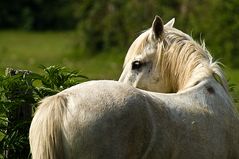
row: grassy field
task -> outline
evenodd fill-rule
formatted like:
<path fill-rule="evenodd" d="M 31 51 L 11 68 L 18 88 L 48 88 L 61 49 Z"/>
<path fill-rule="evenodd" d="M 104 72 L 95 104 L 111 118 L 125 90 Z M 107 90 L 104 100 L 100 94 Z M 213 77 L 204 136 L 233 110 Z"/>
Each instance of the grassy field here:
<path fill-rule="evenodd" d="M 26 69 L 35 71 L 39 71 L 39 65 L 56 65 L 65 66 L 71 69 L 77 70 L 92 79 L 118 79 L 122 68 L 122 65 L 125 54 L 125 52 L 117 52 L 111 51 L 108 53 L 102 53 L 95 56 L 87 57 L 79 57 L 75 51 L 73 50 L 75 42 L 75 36 L 74 32 L 45 32 L 41 33 L 35 32 L 28 33 L 20 31 L 0 31 L 0 72 L 3 73 L 6 67 L 10 67 L 20 69 Z"/>
<path fill-rule="evenodd" d="M 0 31 L 0 72 L 3 73 L 6 67 L 10 67 L 20 69 L 26 69 L 38 72 L 39 70 L 39 65 L 46 65 L 44 66 L 56 65 L 65 66 L 71 69 L 80 71 L 82 74 L 87 76 L 91 79 L 112 79 L 117 80 L 119 77 L 122 70 L 122 66 L 124 58 L 126 51 L 129 46 L 126 46 L 125 51 L 111 51 L 99 54 L 95 56 L 84 56 L 86 57 L 78 56 L 77 54 L 73 49 L 76 42 L 77 36 L 74 32 L 34 32 L 12 31 Z M 239 94 L 239 90 L 238 86 L 239 80 L 239 69 L 224 68 L 228 79 L 230 79 L 230 83 L 235 84 L 235 93 L 237 97 Z"/>

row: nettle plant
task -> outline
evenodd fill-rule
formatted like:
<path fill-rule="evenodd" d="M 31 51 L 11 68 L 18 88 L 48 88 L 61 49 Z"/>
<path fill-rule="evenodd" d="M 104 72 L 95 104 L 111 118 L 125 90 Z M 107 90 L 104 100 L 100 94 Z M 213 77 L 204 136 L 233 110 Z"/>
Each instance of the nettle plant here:
<path fill-rule="evenodd" d="M 30 158 L 30 152 L 28 138 L 28 133 L 32 117 L 33 114 L 38 102 L 43 98 L 47 96 L 53 95 L 69 87 L 80 83 L 88 80 L 87 77 L 80 74 L 76 71 L 70 71 L 64 67 L 54 66 L 47 67 L 41 66 L 43 73 L 39 74 L 24 70 L 20 70 L 6 69 L 6 75 L 1 75 L 0 78 L 0 158 Z"/>

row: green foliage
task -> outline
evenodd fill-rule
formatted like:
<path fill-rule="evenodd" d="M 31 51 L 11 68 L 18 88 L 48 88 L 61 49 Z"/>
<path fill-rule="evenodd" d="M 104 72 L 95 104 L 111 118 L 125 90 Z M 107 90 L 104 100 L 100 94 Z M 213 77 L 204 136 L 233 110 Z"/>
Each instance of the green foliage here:
<path fill-rule="evenodd" d="M 37 74 L 33 74 L 34 81 L 35 80 L 39 80 L 37 81 L 41 82 L 41 86 L 37 87 L 35 87 L 35 90 L 34 90 L 40 98 L 42 98 L 49 95 L 52 95 L 58 92 L 62 91 L 62 90 L 79 83 L 83 81 L 82 79 L 88 79 L 87 77 L 80 74 L 76 71 L 70 71 L 65 68 L 65 67 L 54 66 L 44 67 L 46 66 L 41 66 L 44 72 L 42 75 Z"/>
<path fill-rule="evenodd" d="M 29 150 L 28 142 L 28 138 L 27 136 L 30 123 L 29 119 L 27 120 L 20 119 L 16 120 L 13 118 L 19 113 L 17 109 L 22 106 L 29 104 L 29 108 L 35 101 L 32 95 L 33 86 L 31 84 L 31 80 L 27 74 L 19 74 L 15 76 L 3 76 L 0 84 L 1 93 L 0 91 L 1 97 L 1 106 L 3 110 L 1 111 L 0 122 L 1 133 L 5 134 L 3 138 L 0 142 L 0 146 L 1 148 L 0 153 L 6 158 L 16 158 L 24 152 L 19 151 L 23 149 Z M 13 154 L 17 154 L 16 156 Z"/>
<path fill-rule="evenodd" d="M 29 154 L 28 133 L 30 124 L 32 116 L 32 110 L 34 110 L 40 100 L 46 96 L 53 95 L 62 90 L 86 80 L 88 78 L 84 76 L 75 71 L 69 71 L 64 67 L 54 66 L 46 67 L 42 66 L 43 74 L 39 74 L 28 71 L 18 71 L 10 70 L 10 75 L 0 76 L 0 117 L 0 132 L 3 136 L 0 140 L 0 155 L 5 158 L 28 158 L 30 153 Z M 25 113 L 29 110 L 30 114 Z"/>
<path fill-rule="evenodd" d="M 229 84 L 229 92 L 232 94 L 234 102 L 235 102 L 238 108 L 238 111 L 239 109 L 238 105 L 239 107 L 239 100 L 238 96 L 237 96 L 235 91 L 237 90 L 235 90 L 236 84 L 230 83 Z"/>
<path fill-rule="evenodd" d="M 72 29 L 76 25 L 76 21 L 73 15 L 72 0 L 56 0 L 52 1 L 44 0 L 25 0 L 21 1 L 17 0 L 13 0 L 9 1 L 0 1 L 0 28 L 21 28 L 27 30 L 35 30 L 58 29 Z"/>
<path fill-rule="evenodd" d="M 140 1 L 136 0 L 126 1 L 110 0 L 108 1 L 75 1 L 75 8 L 77 8 L 76 13 L 78 20 L 78 36 L 76 40 L 77 49 L 81 52 L 95 54 L 113 47 L 122 48 L 128 48 L 129 44 L 136 38 L 141 31 L 149 28 L 153 19 L 156 14 L 160 15 L 166 22 L 175 16 L 176 20 L 176 27 L 190 34 L 192 32 L 194 38 L 200 40 L 205 39 L 208 48 L 216 58 L 222 58 L 221 61 L 229 66 L 235 67 L 239 67 L 239 54 L 235 54 L 239 51 L 239 45 L 237 45 L 237 38 L 239 35 L 239 23 L 237 19 L 239 18 L 239 1 L 235 0 L 230 1 L 214 0 L 209 1 L 205 0 L 198 1 L 182 0 L 174 0 L 168 1 L 160 0 Z"/>
<path fill-rule="evenodd" d="M 217 58 L 223 58 L 221 61 L 231 67 L 239 67 L 239 44 L 237 46 L 239 33 L 239 0 L 233 0 L 228 1 L 218 0 L 200 0 L 195 1 L 185 0 L 172 0 L 168 1 L 162 0 L 151 0 L 147 1 L 139 0 L 105 0 L 101 1 L 85 0 L 57 0 L 53 1 L 41 0 L 23 0 L 25 1 L 12 0 L 10 4 L 9 1 L 0 1 L 0 28 L 21 28 L 27 30 L 42 30 L 65 29 L 72 29 L 77 28 L 76 37 L 74 40 L 73 52 L 77 55 L 84 54 L 91 54 L 93 55 L 113 49 L 127 49 L 128 47 L 141 31 L 149 28 L 152 21 L 155 15 L 160 15 L 166 22 L 175 16 L 176 20 L 176 27 L 188 33 L 192 33 L 194 37 L 198 40 L 205 39 L 207 46 L 213 55 Z"/>

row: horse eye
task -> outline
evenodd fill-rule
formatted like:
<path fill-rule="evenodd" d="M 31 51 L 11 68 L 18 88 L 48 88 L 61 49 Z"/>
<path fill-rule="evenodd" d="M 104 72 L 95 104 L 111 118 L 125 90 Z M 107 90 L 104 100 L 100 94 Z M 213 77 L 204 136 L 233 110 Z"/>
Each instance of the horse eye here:
<path fill-rule="evenodd" d="M 143 64 L 141 61 L 134 61 L 132 64 L 132 70 L 140 69 Z"/>

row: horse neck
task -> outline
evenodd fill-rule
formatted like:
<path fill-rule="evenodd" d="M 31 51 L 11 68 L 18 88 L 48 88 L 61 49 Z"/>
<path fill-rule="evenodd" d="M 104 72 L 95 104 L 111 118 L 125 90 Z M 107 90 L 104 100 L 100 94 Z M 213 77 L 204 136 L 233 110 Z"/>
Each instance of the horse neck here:
<path fill-rule="evenodd" d="M 204 50 L 202 49 L 193 47 L 185 46 L 188 45 L 192 45 L 195 43 L 190 43 L 192 44 L 183 44 L 182 46 L 173 48 L 174 47 L 173 43 L 170 50 L 170 48 L 164 53 L 162 63 L 162 67 L 163 65 L 161 72 L 170 85 L 172 92 L 177 92 L 183 90 L 196 84 L 201 80 L 207 77 L 212 76 L 212 71 L 210 68 L 210 59 L 203 53 L 199 52 Z"/>

